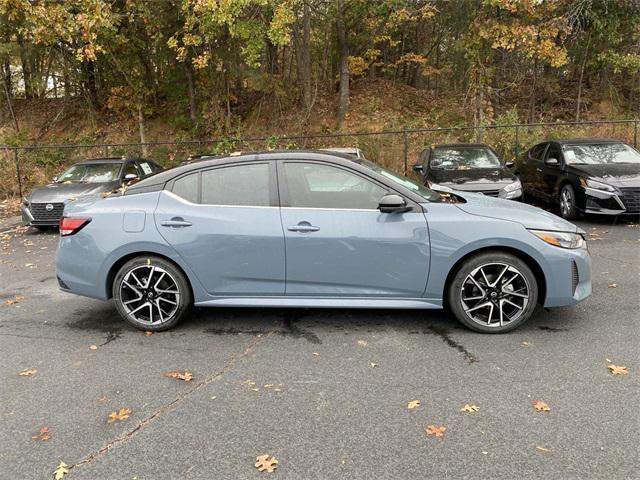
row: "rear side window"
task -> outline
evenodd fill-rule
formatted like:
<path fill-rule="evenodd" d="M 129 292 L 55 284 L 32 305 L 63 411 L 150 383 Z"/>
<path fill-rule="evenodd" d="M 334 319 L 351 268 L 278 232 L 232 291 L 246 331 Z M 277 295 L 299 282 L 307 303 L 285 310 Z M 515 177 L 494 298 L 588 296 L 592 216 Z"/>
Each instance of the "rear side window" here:
<path fill-rule="evenodd" d="M 244 164 L 207 170 L 202 172 L 202 196 L 201 203 L 212 205 L 259 206 L 270 206 L 269 166 L 266 162 L 261 164 Z"/>
<path fill-rule="evenodd" d="M 198 191 L 199 173 L 192 173 L 175 180 L 172 190 L 173 193 L 190 202 L 194 203 L 198 203 Z"/>

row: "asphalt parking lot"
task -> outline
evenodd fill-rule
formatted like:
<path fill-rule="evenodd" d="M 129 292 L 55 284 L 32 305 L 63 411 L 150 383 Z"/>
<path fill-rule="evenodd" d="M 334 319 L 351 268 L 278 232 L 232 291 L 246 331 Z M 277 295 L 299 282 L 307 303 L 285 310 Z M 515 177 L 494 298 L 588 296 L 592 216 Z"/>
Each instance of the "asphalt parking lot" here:
<path fill-rule="evenodd" d="M 146 335 L 121 322 L 112 305 L 59 292 L 53 266 L 58 233 L 15 230 L 0 234 L 0 459 L 0 479 L 49 479 L 61 461 L 71 468 L 65 479 L 372 478 L 637 478 L 640 461 L 640 348 L 640 230 L 635 219 L 619 222 L 592 219 L 578 223 L 590 234 L 589 247 L 593 257 L 594 293 L 588 300 L 572 308 L 539 310 L 531 321 L 512 333 L 496 336 L 468 332 L 442 312 L 375 310 L 212 309 L 195 311 L 191 319 L 169 332 Z M 257 455 L 275 455 L 279 463 L 275 473 L 260 472 L 253 466 Z M 125 407 L 131 410 L 128 418 L 107 424 L 108 415 Z M 166 377 L 166 371 L 192 372 L 191 382 Z M 427 436 L 427 425 L 446 427 L 443 437 Z M 628 375 L 613 375 L 606 366 L 612 364 L 628 367 Z M 532 404 L 542 399 L 551 410 L 539 413 Z M 480 407 L 478 412 L 461 412 L 466 403 Z M 46 426 L 48 439 L 33 438 Z M 408 401 L 420 400 L 419 408 L 407 409 Z M 30 376 L 18 373 L 36 369 Z"/>

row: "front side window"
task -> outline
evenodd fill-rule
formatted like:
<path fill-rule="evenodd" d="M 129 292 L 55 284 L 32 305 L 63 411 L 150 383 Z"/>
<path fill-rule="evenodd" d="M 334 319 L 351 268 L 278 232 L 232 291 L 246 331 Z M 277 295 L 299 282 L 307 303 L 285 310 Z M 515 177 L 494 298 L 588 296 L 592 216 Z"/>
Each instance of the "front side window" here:
<path fill-rule="evenodd" d="M 381 198 L 387 193 L 386 189 L 361 176 L 333 166 L 308 163 L 302 163 L 284 162 L 284 175 L 286 180 L 290 207 L 309 208 L 358 209 L 377 209 Z"/>
<path fill-rule="evenodd" d="M 490 149 L 481 147 L 442 147 L 434 149 L 431 159 L 431 168 L 436 168 L 450 170 L 489 169 L 499 168 L 501 165 L 499 158 Z"/>
<path fill-rule="evenodd" d="M 137 177 L 141 176 L 140 175 L 138 169 L 135 163 L 133 162 L 129 162 L 126 167 L 125 169 L 124 176 L 129 175 L 134 175 Z"/>
<path fill-rule="evenodd" d="M 566 163 L 570 165 L 583 164 L 593 165 L 602 164 L 640 164 L 640 153 L 628 145 L 621 143 L 609 143 L 605 144 L 567 145 L 563 147 Z"/>
<path fill-rule="evenodd" d="M 544 143 L 535 146 L 531 148 L 528 155 L 531 160 L 538 161 L 542 161 L 542 158 L 546 149 L 546 143 Z"/>
<path fill-rule="evenodd" d="M 60 176 L 57 181 L 59 183 L 101 183 L 112 182 L 118 180 L 118 175 L 122 167 L 122 163 L 116 162 L 100 163 L 78 164 L 71 167 Z"/>
<path fill-rule="evenodd" d="M 213 205 L 248 206 L 270 206 L 269 169 L 269 164 L 264 163 L 260 164 L 242 164 L 202 171 L 202 184 L 201 203 Z"/>

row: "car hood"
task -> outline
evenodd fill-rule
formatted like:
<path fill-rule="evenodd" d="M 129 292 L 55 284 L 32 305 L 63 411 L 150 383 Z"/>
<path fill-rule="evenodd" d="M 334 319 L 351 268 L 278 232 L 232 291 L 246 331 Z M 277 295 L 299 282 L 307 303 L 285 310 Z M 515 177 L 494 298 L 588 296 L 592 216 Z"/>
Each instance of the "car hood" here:
<path fill-rule="evenodd" d="M 119 182 L 109 182 L 107 183 L 55 183 L 34 189 L 27 199 L 29 202 L 38 203 L 46 203 L 63 202 L 75 197 L 103 192 L 110 191 L 119 186 Z"/>
<path fill-rule="evenodd" d="M 575 225 L 547 211 L 519 202 L 484 196 L 485 195 L 455 191 L 456 195 L 463 198 L 467 202 L 455 204 L 457 207 L 469 214 L 511 221 L 522 224 L 525 228 L 552 231 L 556 231 L 586 233 Z"/>
<path fill-rule="evenodd" d="M 621 164 L 591 165 L 570 165 L 569 168 L 574 173 L 595 180 L 603 182 L 616 187 L 640 187 L 640 164 Z"/>
<path fill-rule="evenodd" d="M 439 185 L 445 185 L 458 190 L 465 190 L 484 186 L 491 189 L 500 188 L 515 181 L 516 177 L 510 172 L 504 168 L 486 169 L 452 170 L 434 168 L 428 171 L 427 179 Z"/>

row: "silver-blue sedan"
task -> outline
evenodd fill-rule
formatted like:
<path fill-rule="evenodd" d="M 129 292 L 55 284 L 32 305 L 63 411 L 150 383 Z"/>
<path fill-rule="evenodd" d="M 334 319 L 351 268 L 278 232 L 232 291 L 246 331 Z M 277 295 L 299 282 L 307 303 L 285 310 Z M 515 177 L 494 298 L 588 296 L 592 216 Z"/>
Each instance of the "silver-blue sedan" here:
<path fill-rule="evenodd" d="M 555 215 L 527 205 L 471 193 L 433 190 L 360 158 L 344 154 L 315 151 L 284 151 L 206 158 L 144 179 L 118 196 L 82 198 L 66 205 L 61 222 L 56 274 L 62 290 L 103 300 L 112 299 L 123 318 L 140 330 L 167 330 L 186 317 L 191 306 L 396 308 L 435 309 L 446 307 L 466 326 L 479 332 L 496 333 L 510 331 L 530 318 L 537 304 L 547 307 L 574 305 L 591 294 L 590 258 L 582 230 Z"/>

